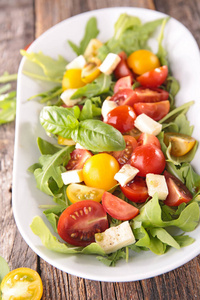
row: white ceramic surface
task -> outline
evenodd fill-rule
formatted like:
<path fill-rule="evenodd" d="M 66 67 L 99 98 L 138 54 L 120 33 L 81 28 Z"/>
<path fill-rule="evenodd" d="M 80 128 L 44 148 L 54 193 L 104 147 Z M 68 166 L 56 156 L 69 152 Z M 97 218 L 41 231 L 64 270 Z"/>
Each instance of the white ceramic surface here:
<path fill-rule="evenodd" d="M 39 152 L 36 142 L 38 136 L 47 139 L 45 132 L 39 123 L 39 114 L 41 109 L 41 105 L 35 101 L 26 101 L 28 97 L 50 88 L 49 84 L 31 79 L 22 74 L 23 70 L 30 70 L 31 65 L 27 60 L 23 58 L 19 68 L 17 94 L 17 108 L 16 131 L 14 164 L 13 185 L 13 209 L 15 220 L 21 234 L 27 243 L 39 256 L 52 265 L 59 269 L 74 275 L 94 280 L 119 282 L 140 280 L 161 274 L 176 268 L 184 264 L 196 256 L 200 253 L 200 226 L 194 231 L 189 234 L 197 240 L 193 244 L 180 250 L 172 249 L 162 256 L 157 256 L 149 252 L 134 253 L 127 264 L 124 260 L 117 263 L 116 267 L 107 267 L 98 261 L 95 256 L 77 255 L 65 255 L 50 251 L 43 246 L 39 238 L 33 234 L 29 226 L 34 216 L 39 215 L 46 221 L 41 209 L 38 208 L 39 205 L 53 203 L 50 197 L 46 196 L 36 188 L 35 180 L 33 175 L 27 172 L 27 168 L 38 160 Z M 181 89 L 177 96 L 177 103 L 178 105 L 195 99 L 195 103 L 188 114 L 191 123 L 195 125 L 194 136 L 200 141 L 200 124 L 199 120 L 200 102 L 200 61 L 199 50 L 195 41 L 190 32 L 179 22 L 171 18 L 166 26 L 164 44 L 169 54 L 170 63 L 174 76 L 180 81 Z M 105 41 L 111 37 L 114 31 L 113 26 L 120 14 L 124 12 L 137 16 L 144 22 L 166 16 L 161 13 L 145 9 L 124 7 L 122 8 L 112 8 L 93 11 L 77 15 L 58 24 L 39 37 L 31 46 L 28 51 L 36 52 L 41 50 L 46 54 L 55 58 L 60 54 L 70 61 L 75 56 L 67 42 L 68 39 L 78 43 L 83 36 L 85 25 L 88 19 L 93 16 L 97 17 L 98 23 L 98 27 L 100 30 L 99 39 Z M 193 164 L 200 175 L 200 165 L 197 160 L 200 158 L 200 151 L 199 148 L 193 163 Z"/>

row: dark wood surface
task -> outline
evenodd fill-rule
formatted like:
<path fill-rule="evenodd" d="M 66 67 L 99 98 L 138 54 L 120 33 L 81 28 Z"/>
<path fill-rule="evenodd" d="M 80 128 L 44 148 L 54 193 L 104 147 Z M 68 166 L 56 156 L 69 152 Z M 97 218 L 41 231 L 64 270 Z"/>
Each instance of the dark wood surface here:
<path fill-rule="evenodd" d="M 63 272 L 53 267 L 41 259 L 30 249 L 21 236 L 17 228 L 13 217 L 11 200 L 12 198 L 12 174 L 15 130 L 15 125 L 13 121 L 12 123 L 0 126 L 0 255 L 6 259 L 11 269 L 22 267 L 28 267 L 37 270 L 41 275 L 44 287 L 43 299 L 56 300 L 73 299 L 90 300 L 104 299 L 108 300 L 113 299 L 123 300 L 162 299 L 200 299 L 200 255 L 191 261 L 178 269 L 150 279 L 135 282 L 117 283 L 109 283 L 86 280 Z M 60 21 L 80 13 L 91 10 L 106 7 L 122 6 L 143 7 L 160 11 L 170 15 L 183 23 L 192 33 L 200 47 L 200 0 L 100 0 L 0 0 L 0 75 L 6 70 L 12 73 L 17 72 L 20 60 L 19 50 L 32 41 L 49 28 Z"/>

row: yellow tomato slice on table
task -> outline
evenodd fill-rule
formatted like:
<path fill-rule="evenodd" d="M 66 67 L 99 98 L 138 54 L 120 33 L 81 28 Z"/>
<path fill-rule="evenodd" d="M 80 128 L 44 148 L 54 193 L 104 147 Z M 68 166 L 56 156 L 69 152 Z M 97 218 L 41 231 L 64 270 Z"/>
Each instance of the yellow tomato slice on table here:
<path fill-rule="evenodd" d="M 196 142 L 196 140 L 192 137 L 188 135 L 178 133 L 168 132 L 164 134 L 164 143 L 165 143 L 167 147 L 171 142 L 171 154 L 177 157 L 183 156 L 184 155 L 188 153 L 194 146 Z"/>
<path fill-rule="evenodd" d="M 72 203 L 75 203 L 79 201 L 88 200 L 92 200 L 96 202 L 101 202 L 101 201 L 104 191 L 103 189 L 96 188 L 92 187 L 88 187 L 84 185 L 72 183 L 68 186 L 66 191 L 67 195 L 67 196 Z"/>

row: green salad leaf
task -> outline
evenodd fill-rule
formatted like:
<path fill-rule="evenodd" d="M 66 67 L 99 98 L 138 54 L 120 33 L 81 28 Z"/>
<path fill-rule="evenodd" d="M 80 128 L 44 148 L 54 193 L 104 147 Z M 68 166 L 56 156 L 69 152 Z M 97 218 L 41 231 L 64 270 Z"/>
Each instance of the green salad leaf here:
<path fill-rule="evenodd" d="M 6 261 L 3 257 L 0 256 L 0 285 L 1 283 L 1 282 L 5 276 L 6 275 L 10 272 L 10 269 Z M 1 294 L 1 290 L 0 292 Z"/>

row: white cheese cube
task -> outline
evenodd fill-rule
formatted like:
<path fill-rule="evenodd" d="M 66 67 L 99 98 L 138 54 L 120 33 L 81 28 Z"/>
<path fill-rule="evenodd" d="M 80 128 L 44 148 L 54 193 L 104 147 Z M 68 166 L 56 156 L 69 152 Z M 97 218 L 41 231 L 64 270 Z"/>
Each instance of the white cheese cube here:
<path fill-rule="evenodd" d="M 70 99 L 72 95 L 76 92 L 77 89 L 68 89 L 66 90 L 62 93 L 60 97 L 64 103 L 68 106 L 73 106 L 80 102 L 81 100 L 81 98 L 75 99 Z"/>
<path fill-rule="evenodd" d="M 109 53 L 106 57 L 101 65 L 99 66 L 99 70 L 103 73 L 107 75 L 110 75 L 114 70 L 117 66 L 121 59 L 118 55 L 113 53 Z"/>
<path fill-rule="evenodd" d="M 87 149 L 85 148 L 78 143 L 76 143 L 75 148 L 78 149 Z"/>
<path fill-rule="evenodd" d="M 96 233 L 95 236 L 96 243 L 99 244 L 102 249 L 108 254 L 117 251 L 117 250 L 132 244 L 135 243 L 135 238 L 133 234 L 132 230 L 128 221 L 126 221 L 115 227 L 108 228 L 105 232 L 100 233 Z"/>
<path fill-rule="evenodd" d="M 121 184 L 119 185 L 123 186 L 127 184 L 129 182 L 136 176 L 139 171 L 138 169 L 128 164 L 126 164 L 115 174 L 114 179 L 116 180 Z"/>
<path fill-rule="evenodd" d="M 63 173 L 61 173 L 61 176 L 64 184 L 67 185 L 71 183 L 79 183 L 83 181 L 83 176 L 82 169 L 76 169 L 74 170 L 67 171 Z"/>
<path fill-rule="evenodd" d="M 105 99 L 102 106 L 102 110 L 101 112 L 104 119 L 106 118 L 108 113 L 112 110 L 118 106 L 116 102 L 108 100 Z"/>
<path fill-rule="evenodd" d="M 86 61 L 83 55 L 81 55 L 77 57 L 68 64 L 67 63 L 66 68 L 67 70 L 72 69 L 81 69 L 85 66 L 86 62 Z"/>
<path fill-rule="evenodd" d="M 158 195 L 158 198 L 161 200 L 165 200 L 168 194 L 168 188 L 166 183 L 165 176 L 164 175 L 152 174 L 150 173 L 146 175 L 146 181 L 148 190 L 148 194 L 152 197 L 157 191 Z"/>
<path fill-rule="evenodd" d="M 135 121 L 135 127 L 139 129 L 142 133 L 143 132 L 155 135 L 155 136 L 159 134 L 160 133 L 162 129 L 162 125 L 157 122 L 145 114 L 143 113 L 138 116 Z"/>

